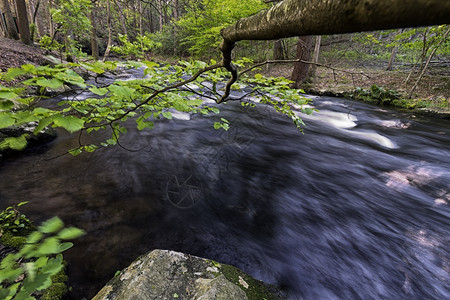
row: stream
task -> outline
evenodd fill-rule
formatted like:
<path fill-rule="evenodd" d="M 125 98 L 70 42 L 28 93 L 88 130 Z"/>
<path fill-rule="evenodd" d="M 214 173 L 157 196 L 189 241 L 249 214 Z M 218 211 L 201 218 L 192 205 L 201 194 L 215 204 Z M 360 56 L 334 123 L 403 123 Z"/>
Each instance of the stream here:
<path fill-rule="evenodd" d="M 31 201 L 21 209 L 37 224 L 53 216 L 59 216 L 68 225 L 83 228 L 88 234 L 75 241 L 75 246 L 65 253 L 72 290 L 70 299 L 91 298 L 116 272 L 130 264 L 136 257 L 153 249 L 171 249 L 231 264 L 265 282 L 277 284 L 287 291 L 290 299 L 450 299 L 450 124 L 448 120 L 430 119 L 343 99 L 313 96 L 312 106 L 320 110 L 312 116 L 303 116 L 307 125 L 303 134 L 284 116 L 259 103 L 255 108 L 243 108 L 239 103 L 231 102 L 220 106 L 221 116 L 230 120 L 231 128 L 227 131 L 212 129 L 217 116 L 202 117 L 186 114 L 174 114 L 174 120 L 158 120 L 153 130 L 139 131 L 131 126 L 121 141 L 123 148 L 116 146 L 77 156 L 56 156 L 77 145 L 78 137 L 61 131 L 57 139 L 22 156 L 0 159 L 0 208 L 24 201 Z M 85 138 L 95 140 L 105 137 L 93 135 Z"/>

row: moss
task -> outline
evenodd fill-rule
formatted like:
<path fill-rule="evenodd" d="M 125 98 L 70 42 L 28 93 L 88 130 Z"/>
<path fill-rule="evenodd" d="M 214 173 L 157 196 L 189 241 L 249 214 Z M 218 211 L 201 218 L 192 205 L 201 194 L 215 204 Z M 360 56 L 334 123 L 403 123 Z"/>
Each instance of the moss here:
<path fill-rule="evenodd" d="M 231 282 L 235 284 L 243 290 L 246 294 L 249 300 L 264 300 L 262 299 L 270 300 L 285 299 L 281 293 L 276 287 L 255 279 L 250 276 L 242 271 L 232 266 L 218 263 L 214 261 L 211 261 L 211 265 L 214 267 L 218 267 L 223 275 Z M 248 284 L 248 288 L 245 288 L 240 282 L 240 280 L 244 280 Z"/>
<path fill-rule="evenodd" d="M 3 232 L 0 239 L 0 243 L 7 247 L 18 249 L 25 243 L 26 239 L 26 237 L 22 236 L 17 236 L 9 232 Z"/>
<path fill-rule="evenodd" d="M 41 298 L 41 300 L 59 300 L 63 298 L 63 296 L 67 294 L 68 290 L 68 289 L 65 283 L 61 283 L 57 282 L 59 283 L 54 283 L 47 289 L 45 291 Z"/>

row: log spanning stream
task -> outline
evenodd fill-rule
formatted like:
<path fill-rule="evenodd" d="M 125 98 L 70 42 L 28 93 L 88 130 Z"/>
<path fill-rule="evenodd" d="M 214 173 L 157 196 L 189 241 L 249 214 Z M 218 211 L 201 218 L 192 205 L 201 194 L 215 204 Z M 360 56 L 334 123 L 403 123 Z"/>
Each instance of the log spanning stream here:
<path fill-rule="evenodd" d="M 51 159 L 77 144 L 78 136 L 61 133 L 56 140 L 26 155 L 1 160 L 0 177 L 0 208 L 22 201 L 31 201 L 22 208 L 37 224 L 57 214 L 67 224 L 85 229 L 88 234 L 75 242 L 75 247 L 66 252 L 73 299 L 90 298 L 119 270 L 144 253 L 156 248 L 176 250 L 234 265 L 262 280 L 285 287 L 291 299 L 450 299 L 450 124 L 448 120 L 427 119 L 347 100 L 323 97 L 314 99 L 312 105 L 321 111 L 304 118 L 308 126 L 302 135 L 287 118 L 260 103 L 254 108 L 242 108 L 237 102 L 221 105 L 222 115 L 232 123 L 230 131 L 214 130 L 212 125 L 216 118 L 174 114 L 174 120 L 158 120 L 154 130 L 139 131 L 131 127 L 121 144 L 137 153 L 114 147 L 75 157 L 67 156 Z"/>

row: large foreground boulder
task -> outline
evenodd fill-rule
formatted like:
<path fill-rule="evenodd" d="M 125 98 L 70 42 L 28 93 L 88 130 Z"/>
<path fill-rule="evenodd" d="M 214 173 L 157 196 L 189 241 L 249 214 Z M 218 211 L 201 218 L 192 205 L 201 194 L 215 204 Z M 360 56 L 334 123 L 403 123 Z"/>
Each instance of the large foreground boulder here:
<path fill-rule="evenodd" d="M 145 255 L 140 257 L 113 279 L 95 296 L 93 300 L 131 299 L 135 300 L 142 299 L 195 299 L 199 300 L 216 299 L 228 300 L 233 299 L 283 299 L 282 293 L 275 288 L 253 278 L 233 266 L 222 264 L 213 261 L 177 252 L 164 250 L 155 250 Z"/>

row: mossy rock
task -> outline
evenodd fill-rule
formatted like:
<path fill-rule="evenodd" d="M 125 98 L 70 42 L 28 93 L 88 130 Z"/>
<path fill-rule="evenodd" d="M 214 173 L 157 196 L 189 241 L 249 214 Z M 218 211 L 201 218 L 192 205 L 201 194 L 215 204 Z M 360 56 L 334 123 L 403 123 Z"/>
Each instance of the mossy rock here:
<path fill-rule="evenodd" d="M 283 299 L 282 293 L 275 288 L 253 278 L 249 275 L 232 266 L 218 263 L 210 260 L 177 252 L 164 250 L 155 250 L 138 258 L 128 267 L 115 276 L 92 300 L 109 299 L 119 300 L 124 299 L 196 299 L 200 300 L 217 299 L 253 299 L 257 300 L 270 299 Z"/>

